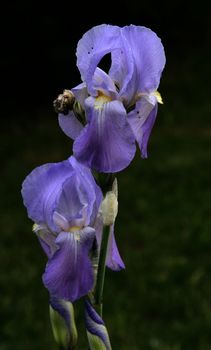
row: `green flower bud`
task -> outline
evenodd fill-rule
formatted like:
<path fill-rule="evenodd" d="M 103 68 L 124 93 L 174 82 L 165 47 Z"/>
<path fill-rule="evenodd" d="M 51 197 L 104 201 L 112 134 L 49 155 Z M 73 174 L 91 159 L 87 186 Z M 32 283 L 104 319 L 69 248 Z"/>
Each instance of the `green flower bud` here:
<path fill-rule="evenodd" d="M 54 337 L 59 349 L 64 350 L 73 350 L 76 348 L 77 340 L 78 336 L 74 318 L 74 311 L 72 303 L 64 300 L 55 298 L 50 298 L 50 318 Z"/>

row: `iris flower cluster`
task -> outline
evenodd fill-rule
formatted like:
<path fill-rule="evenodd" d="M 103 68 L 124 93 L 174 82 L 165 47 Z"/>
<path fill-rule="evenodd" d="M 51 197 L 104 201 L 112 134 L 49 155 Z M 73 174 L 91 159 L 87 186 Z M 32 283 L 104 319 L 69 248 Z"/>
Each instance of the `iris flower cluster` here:
<path fill-rule="evenodd" d="M 158 104 L 163 102 L 157 90 L 165 63 L 165 55 L 161 41 L 154 32 L 147 28 L 133 25 L 122 27 L 104 24 L 93 28 L 86 33 L 78 43 L 76 54 L 77 58 L 77 66 L 81 75 L 82 83 L 70 90 L 70 95 L 73 100 L 71 107 L 66 111 L 59 112 L 59 124 L 66 135 L 73 139 L 73 156 L 62 162 L 45 164 L 32 171 L 23 182 L 22 191 L 23 200 L 28 212 L 28 217 L 34 221 L 33 229 L 48 259 L 43 276 L 43 282 L 50 295 L 51 310 L 57 312 L 65 321 L 68 329 L 66 342 L 63 348 L 75 349 L 76 338 L 70 333 L 73 328 L 72 303 L 87 295 L 85 306 L 85 318 L 90 349 L 112 349 L 104 323 L 96 311 L 94 295 L 97 284 L 104 231 L 103 227 L 109 227 L 104 263 L 113 270 L 117 271 L 125 268 L 114 238 L 114 224 L 115 218 L 108 223 L 104 220 L 105 214 L 115 206 L 113 200 L 105 202 L 105 185 L 95 180 L 100 173 L 107 174 L 107 178 L 114 178 L 113 174 L 126 168 L 135 156 L 137 142 L 143 159 L 147 157 L 147 143 L 156 118 Z M 101 59 L 109 53 L 111 57 L 111 65 L 108 72 L 103 71 L 99 66 Z M 117 199 L 117 193 L 110 187 L 109 194 Z"/>

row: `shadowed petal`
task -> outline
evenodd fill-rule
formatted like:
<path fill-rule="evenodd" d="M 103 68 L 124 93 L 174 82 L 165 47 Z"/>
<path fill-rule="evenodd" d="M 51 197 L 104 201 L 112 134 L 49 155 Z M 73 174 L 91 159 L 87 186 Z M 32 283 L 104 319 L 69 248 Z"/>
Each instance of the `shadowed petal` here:
<path fill-rule="evenodd" d="M 112 225 L 110 229 L 110 232 L 108 244 L 108 248 L 106 261 L 106 265 L 111 269 L 115 271 L 118 271 L 125 268 L 124 262 L 122 260 L 117 247 L 114 235 L 114 225 Z"/>
<path fill-rule="evenodd" d="M 82 38 L 78 43 L 76 55 L 77 55 L 77 65 L 81 74 L 82 80 L 86 82 L 89 93 L 96 95 L 96 91 L 93 86 L 93 76 L 96 68 L 102 57 L 113 50 L 117 49 L 121 47 L 120 38 L 120 28 L 116 26 L 108 25 L 105 24 L 94 27 L 84 34 Z"/>
<path fill-rule="evenodd" d="M 55 242 L 56 238 L 56 236 L 51 232 L 49 230 L 46 225 L 40 225 L 34 224 L 33 226 L 33 230 L 36 234 L 41 245 L 45 253 L 48 257 L 49 258 L 53 255 L 58 248 L 58 247 Z"/>
<path fill-rule="evenodd" d="M 165 65 L 165 55 L 163 46 L 160 39 L 158 37 L 154 32 L 147 28 L 138 26 L 130 25 L 131 26 L 126 26 L 121 29 L 122 36 L 126 39 L 129 45 L 133 55 L 134 61 L 136 68 L 136 72 L 138 84 L 138 90 L 142 92 L 147 92 L 151 91 L 156 90 L 159 84 L 162 71 Z"/>
<path fill-rule="evenodd" d="M 61 232 L 56 240 L 56 243 L 59 248 L 55 253 L 46 266 L 45 272 L 43 276 L 43 283 L 49 291 L 51 295 L 63 299 L 73 302 L 89 292 L 93 285 L 93 277 L 92 266 L 88 256 L 88 254 L 93 242 L 95 231 L 91 227 L 87 227 L 76 233 Z"/>
<path fill-rule="evenodd" d="M 114 101 L 106 103 L 102 107 L 95 106 L 95 99 L 91 97 L 87 99 L 87 114 L 88 112 L 90 122 L 75 141 L 73 147 L 73 151 L 75 156 L 78 160 L 91 168 L 101 172 L 117 172 L 127 167 L 133 158 L 135 153 L 135 140 L 131 129 L 126 119 L 126 112 L 121 102 L 117 101 Z"/>
<path fill-rule="evenodd" d="M 157 103 L 155 98 L 149 100 L 148 98 L 142 97 L 141 100 L 136 103 L 136 107 L 133 111 L 128 114 L 128 121 L 134 133 L 137 142 L 138 142 L 142 157 L 147 159 L 147 146 L 149 138 L 150 135 L 156 118 L 157 112 Z"/>
<path fill-rule="evenodd" d="M 71 90 L 74 95 L 76 99 L 81 105 L 84 109 L 84 102 L 85 100 L 88 96 L 87 88 L 85 83 L 82 83 L 73 88 Z"/>
<path fill-rule="evenodd" d="M 69 137 L 74 140 L 80 133 L 83 128 L 83 126 L 77 119 L 72 111 L 71 110 L 68 114 L 68 115 L 59 114 L 58 121 L 59 119 L 59 124 L 64 133 Z"/>

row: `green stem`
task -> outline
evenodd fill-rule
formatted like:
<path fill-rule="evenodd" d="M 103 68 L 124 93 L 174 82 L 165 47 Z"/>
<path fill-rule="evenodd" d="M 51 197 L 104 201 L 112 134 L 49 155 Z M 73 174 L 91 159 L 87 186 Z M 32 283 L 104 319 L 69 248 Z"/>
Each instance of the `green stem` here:
<path fill-rule="evenodd" d="M 107 250 L 109 237 L 110 230 L 110 226 L 104 226 L 100 250 L 99 262 L 98 267 L 96 284 L 95 291 L 95 306 L 101 317 L 102 317 L 103 296 L 104 281 L 105 277 L 106 261 Z"/>

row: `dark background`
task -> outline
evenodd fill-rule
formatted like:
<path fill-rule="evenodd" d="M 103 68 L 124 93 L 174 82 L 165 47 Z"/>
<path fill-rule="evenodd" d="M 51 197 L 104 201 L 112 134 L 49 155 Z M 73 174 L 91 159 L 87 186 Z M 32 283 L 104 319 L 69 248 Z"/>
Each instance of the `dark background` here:
<path fill-rule="evenodd" d="M 81 81 L 76 65 L 75 51 L 77 43 L 85 31 L 98 24 L 107 23 L 123 26 L 129 24 L 143 25 L 151 28 L 161 37 L 166 51 L 167 62 L 159 90 L 165 103 L 159 109 L 158 118 L 149 143 L 149 160 L 141 160 L 138 152 L 134 161 L 119 177 L 120 198 L 118 219 L 116 225 L 116 236 L 126 267 L 125 271 L 117 274 L 108 271 L 106 280 L 104 317 L 109 329 L 114 349 L 137 350 L 208 350 L 211 346 L 211 256 L 211 186 L 210 181 L 211 159 L 210 40 L 210 9 L 205 1 L 191 2 L 145 2 L 123 1 L 110 3 L 106 1 L 97 3 L 49 2 L 39 2 L 22 1 L 5 3 L 1 11 L 1 154 L 2 176 L 0 192 L 1 198 L 0 264 L 1 268 L 0 281 L 0 350 L 44 349 L 48 348 L 55 349 L 48 318 L 48 295 L 41 282 L 41 277 L 46 260 L 31 230 L 32 223 L 27 218 L 20 194 L 21 183 L 27 174 L 35 167 L 47 162 L 61 161 L 71 154 L 71 143 L 58 127 L 56 115 L 53 111 L 52 100 L 65 88 L 71 88 Z M 76 305 L 76 314 L 80 331 L 79 349 L 86 349 L 83 321 L 83 305 L 79 301 Z"/>

